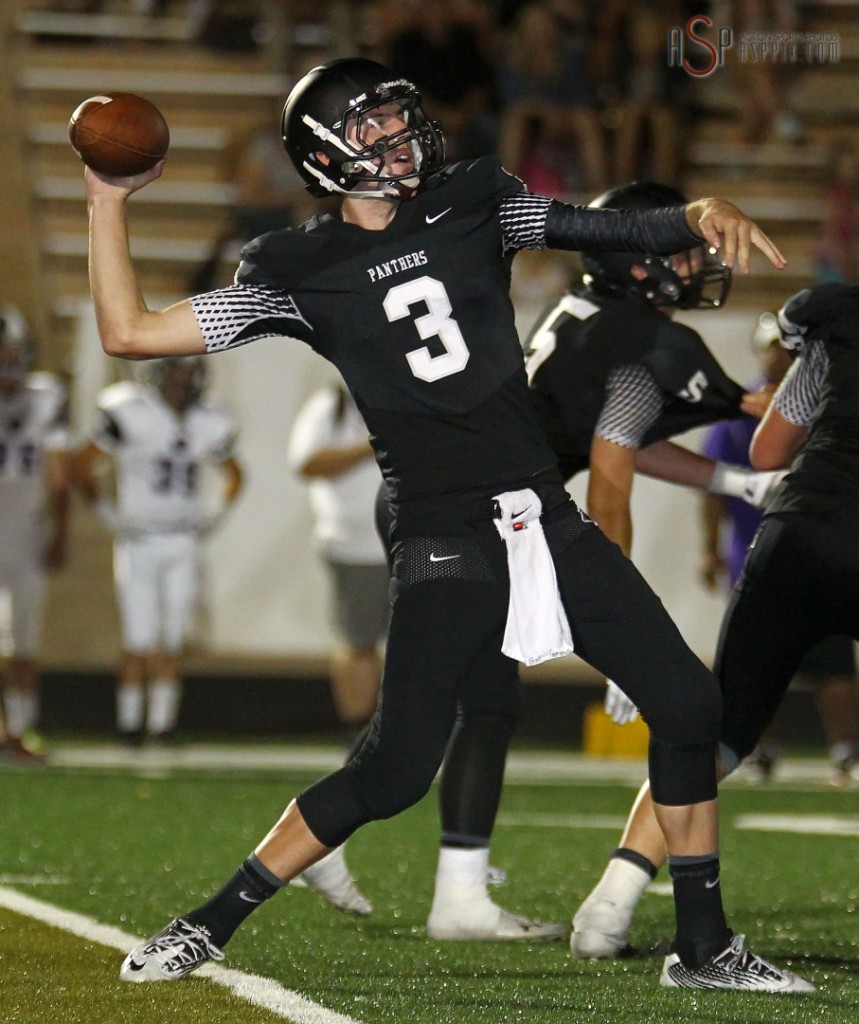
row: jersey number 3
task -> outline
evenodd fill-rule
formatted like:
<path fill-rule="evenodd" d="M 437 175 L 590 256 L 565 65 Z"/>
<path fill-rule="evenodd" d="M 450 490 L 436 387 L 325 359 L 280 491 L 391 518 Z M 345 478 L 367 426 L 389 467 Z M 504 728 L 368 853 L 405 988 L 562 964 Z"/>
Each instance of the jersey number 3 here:
<path fill-rule="evenodd" d="M 413 375 L 419 379 L 429 382 L 460 372 L 465 368 L 470 354 L 457 322 L 451 315 L 452 309 L 447 292 L 442 282 L 427 275 L 418 279 L 400 284 L 391 288 L 385 298 L 383 305 L 388 321 L 393 322 L 411 315 L 410 306 L 422 302 L 426 304 L 429 313 L 415 318 L 414 324 L 422 341 L 435 337 L 440 340 L 445 350 L 443 354 L 433 355 L 426 346 L 407 353 L 406 357 Z"/>

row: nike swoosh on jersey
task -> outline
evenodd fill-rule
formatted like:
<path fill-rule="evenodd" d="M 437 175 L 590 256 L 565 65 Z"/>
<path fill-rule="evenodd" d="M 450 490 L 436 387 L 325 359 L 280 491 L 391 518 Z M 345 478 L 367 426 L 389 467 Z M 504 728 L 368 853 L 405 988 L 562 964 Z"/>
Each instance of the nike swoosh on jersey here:
<path fill-rule="evenodd" d="M 137 963 L 134 959 L 129 959 L 127 966 L 129 970 L 133 972 L 137 972 L 143 969 L 146 965 L 146 963 Z"/>
<path fill-rule="evenodd" d="M 431 553 L 429 557 L 431 562 L 437 562 L 454 559 L 458 559 L 462 556 L 458 554 L 447 556 L 438 556 L 433 553 Z"/>
<path fill-rule="evenodd" d="M 432 224 L 444 216 L 452 210 L 452 206 L 435 215 L 431 215 L 427 214 L 425 218 L 427 225 Z"/>
<path fill-rule="evenodd" d="M 263 900 L 255 898 L 250 895 L 245 891 L 243 890 L 239 892 L 239 898 L 247 902 L 254 904 L 259 904 L 263 902 Z"/>

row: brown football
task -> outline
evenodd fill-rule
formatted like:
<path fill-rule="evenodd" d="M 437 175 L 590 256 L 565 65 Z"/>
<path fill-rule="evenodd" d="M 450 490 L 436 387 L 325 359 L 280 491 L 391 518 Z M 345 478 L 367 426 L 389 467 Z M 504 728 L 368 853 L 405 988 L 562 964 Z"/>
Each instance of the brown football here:
<path fill-rule="evenodd" d="M 72 146 L 84 163 L 95 171 L 111 177 L 123 177 L 139 174 L 149 169 L 165 156 L 169 143 L 169 128 L 159 109 L 147 99 L 132 93 L 116 92 L 91 97 L 80 104 L 72 114 L 69 124 L 69 138 Z"/>

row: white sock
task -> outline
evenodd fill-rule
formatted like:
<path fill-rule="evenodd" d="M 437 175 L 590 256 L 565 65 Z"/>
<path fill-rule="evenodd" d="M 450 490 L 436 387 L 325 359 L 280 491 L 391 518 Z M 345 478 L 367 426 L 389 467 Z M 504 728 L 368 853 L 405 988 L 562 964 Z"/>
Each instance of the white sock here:
<path fill-rule="evenodd" d="M 158 679 L 151 683 L 149 689 L 149 695 L 147 725 L 147 732 L 151 735 L 157 735 L 170 732 L 176 727 L 181 696 L 181 685 L 178 680 L 168 679 Z"/>
<path fill-rule="evenodd" d="M 142 685 L 135 685 L 119 684 L 116 693 L 117 728 L 120 733 L 137 732 L 142 730 L 144 722 L 145 693 Z"/>
<path fill-rule="evenodd" d="M 39 707 L 39 696 L 37 692 L 7 687 L 4 692 L 4 704 L 7 732 L 11 737 L 20 738 L 30 729 L 34 727 L 38 719 Z"/>
<path fill-rule="evenodd" d="M 859 743 L 852 741 L 840 741 L 830 746 L 830 757 L 834 762 L 839 763 L 849 758 L 853 758 L 859 756 Z"/>
<path fill-rule="evenodd" d="M 623 858 L 615 857 L 610 859 L 600 880 L 591 895 L 598 897 L 606 897 L 620 906 L 634 907 L 638 902 L 651 881 L 651 876 L 646 870 Z"/>
<path fill-rule="evenodd" d="M 489 848 L 463 848 L 442 846 L 440 850 L 436 875 L 436 888 L 448 885 L 478 889 L 485 892 L 486 888 L 489 863 Z"/>

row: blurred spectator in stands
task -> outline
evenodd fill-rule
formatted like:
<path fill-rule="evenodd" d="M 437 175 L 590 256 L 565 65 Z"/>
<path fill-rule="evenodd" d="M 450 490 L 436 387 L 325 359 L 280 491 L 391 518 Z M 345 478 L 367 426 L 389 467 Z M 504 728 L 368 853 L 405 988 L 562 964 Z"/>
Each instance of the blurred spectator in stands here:
<path fill-rule="evenodd" d="M 319 202 L 310 197 L 285 152 L 276 126 L 279 122 L 282 105 L 278 99 L 273 113 L 236 147 L 237 155 L 231 177 L 234 190 L 228 224 L 213 245 L 211 253 L 191 277 L 190 288 L 196 294 L 217 286 L 219 271 L 230 247 L 238 248 L 241 244 L 269 231 L 298 226 L 321 209 Z"/>
<path fill-rule="evenodd" d="M 859 762 L 859 700 L 853 642 L 849 637 L 835 636 L 822 642 L 807 654 L 797 673 L 797 679 L 812 687 L 833 764 L 833 783 L 839 786 L 849 784 L 852 771 Z M 706 588 L 714 591 L 722 578 L 731 590 L 738 581 L 750 546 L 760 524 L 763 512 L 741 499 L 708 494 L 702 498 L 701 517 L 704 547 L 700 576 Z M 780 335 L 775 314 L 765 313 L 760 318 L 753 335 L 753 344 L 761 366 L 761 375 L 749 388 L 754 391 L 764 388 L 774 391 L 792 364 L 793 356 L 780 345 Z M 749 465 L 749 445 L 758 421 L 749 417 L 740 420 L 724 421 L 708 429 L 702 452 L 708 457 L 738 465 Z M 745 762 L 750 775 L 760 780 L 771 778 L 778 756 L 777 729 L 771 726 Z"/>
<path fill-rule="evenodd" d="M 65 562 L 69 487 L 69 444 L 66 389 L 55 375 L 34 372 L 35 346 L 23 316 L 16 307 L 0 305 L 0 669 L 6 730 L 0 750 L 2 758 L 23 762 L 41 758 L 27 743 L 27 736 L 37 725 L 39 710 L 39 651 L 47 573 L 61 568 Z"/>
<path fill-rule="evenodd" d="M 169 4 L 169 0 L 130 0 L 131 11 L 136 15 L 144 17 L 152 17 L 159 16 L 166 13 Z"/>
<path fill-rule="evenodd" d="M 595 194 L 604 190 L 607 182 L 606 150 L 588 60 L 595 28 L 589 5 L 581 0 L 534 0 L 522 9 L 508 32 L 498 75 L 503 107 L 498 151 L 505 168 L 523 178 L 536 193 L 557 195 L 578 187 Z M 576 179 L 582 168 L 584 179 Z"/>
<path fill-rule="evenodd" d="M 838 142 L 834 148 L 831 161 L 832 177 L 824 193 L 825 211 L 818 242 L 814 254 L 816 281 L 823 283 L 859 283 L 859 155 L 851 142 L 845 139 Z"/>
<path fill-rule="evenodd" d="M 744 60 L 734 59 L 728 63 L 733 70 L 736 94 L 741 98 L 738 112 L 742 142 L 749 144 L 776 141 L 794 144 L 802 140 L 802 126 L 787 97 L 787 90 L 796 66 L 788 62 L 768 59 L 754 59 L 748 51 Z M 763 32 L 771 35 L 801 31 L 800 0 L 736 0 L 732 3 L 713 4 L 719 12 L 713 19 L 718 23 L 732 25 L 736 39 L 743 33 Z"/>
<path fill-rule="evenodd" d="M 375 526 L 375 502 L 381 479 L 368 438 L 367 428 L 346 386 L 340 384 L 320 389 L 311 396 L 298 413 L 289 439 L 288 460 L 292 469 L 309 483 L 309 496 L 315 519 L 315 543 L 329 575 L 332 617 L 339 641 L 330 665 L 331 692 L 339 719 L 354 733 L 367 723 L 375 710 L 382 670 L 382 646 L 387 636 L 389 609 L 388 589 L 391 571 Z"/>
<path fill-rule="evenodd" d="M 195 36 L 201 44 L 220 52 L 253 54 L 259 50 L 264 41 L 264 29 L 262 17 L 262 6 L 258 0 L 192 0 L 190 7 L 190 18 L 196 29 Z"/>
<path fill-rule="evenodd" d="M 384 64 L 415 82 L 421 91 L 427 113 L 443 124 L 452 160 L 476 157 L 495 150 L 498 127 L 494 101 L 495 72 L 492 61 L 494 46 L 494 28 L 485 6 L 470 0 L 436 0 L 431 4 L 418 0 L 408 0 L 411 20 L 391 38 L 381 59 Z"/>
<path fill-rule="evenodd" d="M 604 120 L 612 135 L 612 179 L 622 181 L 638 179 L 656 180 L 677 187 L 680 183 L 687 112 L 686 105 L 691 79 L 682 68 L 670 67 L 666 59 L 666 42 L 670 28 L 686 21 L 683 3 L 647 0 L 631 5 L 620 0 L 605 0 L 599 15 L 594 66 L 598 81 L 599 97 L 605 107 Z"/>

